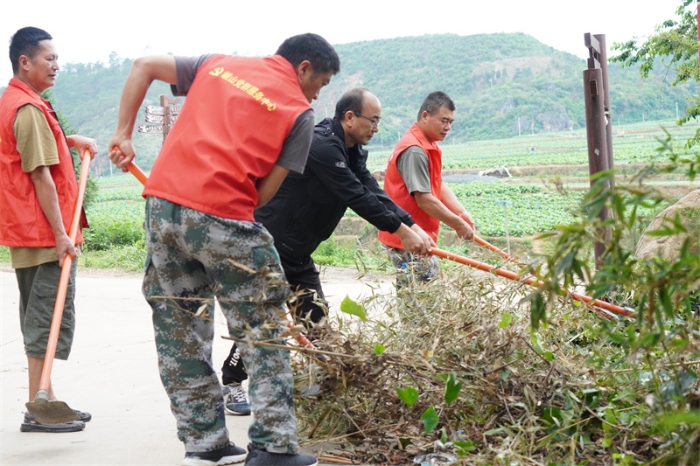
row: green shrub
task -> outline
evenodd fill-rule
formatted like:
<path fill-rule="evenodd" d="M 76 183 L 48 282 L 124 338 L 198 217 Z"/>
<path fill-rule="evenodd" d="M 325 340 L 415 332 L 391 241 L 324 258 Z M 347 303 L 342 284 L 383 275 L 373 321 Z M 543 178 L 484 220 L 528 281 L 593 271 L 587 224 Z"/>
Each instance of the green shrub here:
<path fill-rule="evenodd" d="M 110 268 L 114 268 L 129 271 L 142 271 L 144 266 L 146 254 L 146 250 L 144 245 L 130 245 L 126 246 L 116 246 L 103 250 L 87 251 L 79 257 L 79 267 Z"/>
<path fill-rule="evenodd" d="M 9 248 L 8 248 L 4 246 L 0 246 L 0 263 L 9 263 L 10 259 Z"/>
<path fill-rule="evenodd" d="M 356 263 L 355 253 L 358 249 L 349 247 L 340 247 L 334 237 L 333 236 L 321 243 L 312 255 L 313 261 L 319 265 L 336 266 L 343 267 L 354 266 Z"/>
<path fill-rule="evenodd" d="M 529 296 L 533 329 L 561 318 L 551 311 L 564 290 L 582 284 L 588 294 L 596 298 L 612 298 L 634 309 L 634 319 L 604 320 L 591 330 L 596 339 L 609 342 L 609 346 L 589 352 L 590 361 L 597 366 L 596 380 L 599 387 L 606 388 L 588 409 L 601 413 L 612 426 L 620 424 L 635 432 L 628 437 L 652 435 L 651 442 L 658 446 L 655 452 L 656 464 L 700 464 L 700 376 L 697 371 L 700 360 L 700 322 L 697 311 L 700 258 L 692 251 L 693 235 L 688 235 L 674 258 L 668 260 L 658 256 L 649 258 L 634 256 L 634 242 L 628 240 L 638 234 L 637 207 L 659 207 L 664 201 L 657 191 L 644 185 L 644 173 L 640 171 L 638 187 L 616 185 L 609 190 L 610 174 L 604 173 L 584 198 L 585 214 L 574 223 L 557 228 L 553 250 L 535 270 L 543 285 Z M 670 162 L 666 170 L 674 172 L 682 168 L 692 181 L 700 164 L 700 156 L 675 153 L 670 135 L 659 151 L 668 154 Z M 677 218 L 669 220 L 660 228 L 644 233 L 651 237 L 668 237 L 687 234 L 698 227 L 694 220 L 685 224 Z M 601 230 L 607 226 L 610 232 L 605 250 L 594 269 L 590 261 L 591 244 L 602 239 Z M 628 435 L 608 428 L 604 443 L 614 446 L 626 444 Z M 602 222 L 597 216 L 605 205 L 614 213 L 614 220 Z"/>
<path fill-rule="evenodd" d="M 116 246 L 136 246 L 143 247 L 145 240 L 145 233 L 143 228 L 144 216 L 144 202 L 106 202 L 98 203 L 89 208 L 87 212 L 90 228 L 83 230 L 86 248 L 90 251 L 109 250 Z"/>

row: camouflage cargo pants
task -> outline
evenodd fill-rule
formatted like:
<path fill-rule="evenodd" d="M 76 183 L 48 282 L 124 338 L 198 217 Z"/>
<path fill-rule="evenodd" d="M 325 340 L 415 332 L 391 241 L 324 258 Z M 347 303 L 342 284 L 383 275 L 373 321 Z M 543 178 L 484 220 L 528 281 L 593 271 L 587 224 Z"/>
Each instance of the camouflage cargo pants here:
<path fill-rule="evenodd" d="M 160 376 L 171 403 L 171 409 L 177 421 L 179 439 L 184 442 L 187 451 L 206 451 L 222 447 L 228 442 L 228 432 L 225 425 L 222 395 L 217 376 L 212 366 L 212 342 L 214 334 L 213 305 L 215 297 L 227 320 L 230 335 L 251 342 L 265 341 L 283 345 L 280 335 L 286 323 L 284 303 L 289 292 L 271 236 L 260 224 L 226 219 L 206 214 L 154 197 L 148 197 L 146 209 L 146 223 L 148 255 L 143 286 L 143 292 L 152 309 Z M 250 440 L 272 452 L 293 453 L 298 448 L 293 398 L 293 380 L 288 351 L 243 343 L 238 344 L 249 374 L 249 395 L 254 418 L 249 429 Z"/>
<path fill-rule="evenodd" d="M 435 278 L 439 275 L 440 271 L 439 259 L 434 256 L 430 256 L 420 259 L 418 255 L 402 249 L 388 247 L 388 251 L 390 259 L 396 271 L 396 281 L 397 289 L 406 288 L 418 282 L 427 282 Z"/>

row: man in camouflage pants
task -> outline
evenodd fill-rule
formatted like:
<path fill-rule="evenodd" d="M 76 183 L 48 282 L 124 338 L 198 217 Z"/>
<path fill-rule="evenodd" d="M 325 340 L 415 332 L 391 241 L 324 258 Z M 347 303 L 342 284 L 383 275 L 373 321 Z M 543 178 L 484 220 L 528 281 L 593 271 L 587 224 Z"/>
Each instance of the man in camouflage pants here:
<path fill-rule="evenodd" d="M 211 361 L 214 330 L 212 310 L 215 295 L 227 320 L 232 338 L 259 341 L 277 341 L 286 321 L 284 304 L 289 292 L 271 236 L 260 224 L 219 218 L 154 197 L 148 197 L 146 223 L 149 260 L 143 285 L 143 292 L 154 311 L 153 320 L 161 377 L 172 402 L 172 409 L 178 420 L 178 437 L 183 441 L 189 438 L 199 438 L 202 444 L 216 445 L 215 440 L 225 429 L 222 395 L 216 374 L 209 365 L 200 364 L 201 354 Z M 287 446 L 296 444 L 296 420 L 293 414 L 293 379 L 288 367 L 288 352 L 270 348 L 250 346 L 244 343 L 239 348 L 247 365 L 250 379 L 249 389 L 253 412 L 257 414 L 250 427 L 250 438 L 257 443 L 267 444 L 274 440 L 282 450 L 276 453 L 288 453 Z M 203 408 L 206 404 L 216 405 L 216 419 L 210 419 L 211 413 Z M 213 420 L 215 424 L 213 429 L 202 431 L 195 426 L 210 424 Z M 168 298 L 175 296 L 185 299 Z"/>
<path fill-rule="evenodd" d="M 263 344 L 285 345 L 280 336 L 286 324 L 284 305 L 288 290 L 271 235 L 254 219 L 253 210 L 270 200 L 289 171 L 303 172 L 313 132 L 314 115 L 310 104 L 341 66 L 333 46 L 316 34 L 304 34 L 286 39 L 274 56 L 263 58 L 211 55 L 196 57 L 153 56 L 136 59 L 123 90 L 117 129 L 109 144 L 111 160 L 125 172 L 135 155 L 131 139 L 137 112 L 153 79 L 171 83 L 174 94 L 188 97 L 154 165 L 143 193 L 146 198 L 146 227 L 148 255 L 143 286 L 144 295 L 151 306 L 161 380 L 168 395 L 186 453 L 181 466 L 227 465 L 245 460 L 248 466 L 316 466 L 314 456 L 299 454 L 293 400 L 293 380 L 288 351 Z M 228 322 L 230 335 L 241 342 L 240 349 L 250 377 L 249 390 L 254 419 L 249 429 L 249 453 L 230 442 L 225 424 L 221 386 L 212 365 L 213 301 L 217 299 Z"/>

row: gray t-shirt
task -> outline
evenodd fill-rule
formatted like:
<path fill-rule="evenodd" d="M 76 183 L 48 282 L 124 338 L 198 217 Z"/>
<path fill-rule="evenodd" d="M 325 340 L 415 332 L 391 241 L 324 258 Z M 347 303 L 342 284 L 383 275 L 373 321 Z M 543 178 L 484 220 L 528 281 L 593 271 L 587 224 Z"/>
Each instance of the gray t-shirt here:
<path fill-rule="evenodd" d="M 411 146 L 401 153 L 397 161 L 397 168 L 407 188 L 408 192 L 413 196 L 415 192 L 426 193 L 431 193 L 429 166 L 429 162 L 427 154 L 418 146 Z"/>
<path fill-rule="evenodd" d="M 289 170 L 299 173 L 303 173 L 313 137 L 314 125 L 314 114 L 313 109 L 308 109 L 299 115 L 285 140 L 276 164 Z M 186 96 L 196 76 L 198 68 L 205 62 L 214 55 L 208 54 L 197 57 L 174 57 L 176 62 L 177 84 L 171 86 L 172 93 L 177 96 Z"/>

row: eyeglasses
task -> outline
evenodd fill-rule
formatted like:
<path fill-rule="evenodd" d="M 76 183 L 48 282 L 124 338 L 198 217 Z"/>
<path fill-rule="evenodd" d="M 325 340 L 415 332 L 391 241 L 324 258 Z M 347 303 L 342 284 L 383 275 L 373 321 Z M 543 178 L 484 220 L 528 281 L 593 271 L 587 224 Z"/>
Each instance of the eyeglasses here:
<path fill-rule="evenodd" d="M 371 124 L 373 128 L 378 128 L 381 119 L 379 118 L 373 119 L 375 118 L 370 118 L 361 114 L 357 113 L 353 111 L 352 113 L 359 117 L 363 118 L 369 121 Z"/>

